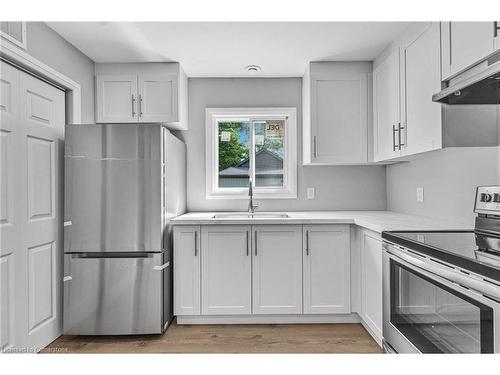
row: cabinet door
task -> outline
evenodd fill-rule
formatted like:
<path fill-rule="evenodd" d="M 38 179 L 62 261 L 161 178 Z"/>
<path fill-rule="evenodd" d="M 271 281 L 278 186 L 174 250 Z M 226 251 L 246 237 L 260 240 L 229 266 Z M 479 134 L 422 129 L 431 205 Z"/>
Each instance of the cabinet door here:
<path fill-rule="evenodd" d="M 390 54 L 373 72 L 373 95 L 374 125 L 374 161 L 381 161 L 400 156 L 400 152 L 397 145 L 398 134 L 397 130 L 400 123 L 400 73 L 399 48 Z"/>
<path fill-rule="evenodd" d="M 170 73 L 169 75 L 139 75 L 139 122 L 173 122 L 178 121 L 178 76 Z"/>
<path fill-rule="evenodd" d="M 176 226 L 174 229 L 174 315 L 200 315 L 200 233 L 200 226 Z"/>
<path fill-rule="evenodd" d="M 251 314 L 251 261 L 250 236 L 251 228 L 250 226 L 216 225 L 218 226 L 202 226 L 202 264 L 201 268 L 202 280 L 202 315 L 208 315 Z"/>
<path fill-rule="evenodd" d="M 137 104 L 137 75 L 98 75 L 96 81 L 97 123 L 129 123 L 138 121 Z"/>
<path fill-rule="evenodd" d="M 382 338 L 382 261 L 383 253 L 380 235 L 367 231 L 362 230 L 361 235 L 361 308 L 362 318 L 366 325 L 372 330 L 373 334 L 380 339 Z"/>
<path fill-rule="evenodd" d="M 442 148 L 442 132 L 441 103 L 436 103 L 431 100 L 431 96 L 441 90 L 440 65 L 440 26 L 438 22 L 429 24 L 419 35 L 406 43 L 402 50 L 403 61 L 405 68 L 404 84 L 405 104 L 405 120 L 403 125 L 405 138 L 401 143 L 405 144 L 404 154 L 409 155 Z"/>
<path fill-rule="evenodd" d="M 443 54 L 442 79 L 445 80 L 464 70 L 470 66 L 475 64 L 486 57 L 493 52 L 495 43 L 494 38 L 494 22 L 442 22 L 442 46 Z"/>
<path fill-rule="evenodd" d="M 253 314 L 302 314 L 302 225 L 258 225 L 252 227 L 253 235 Z"/>
<path fill-rule="evenodd" d="M 496 51 L 500 50 L 500 21 L 495 21 L 494 24 L 494 51 Z"/>
<path fill-rule="evenodd" d="M 311 115 L 312 125 L 312 163 L 340 164 L 347 163 L 367 163 L 367 143 L 368 91 L 368 74 L 354 74 L 348 75 L 344 74 L 337 77 L 330 75 L 313 76 L 311 81 L 312 109 Z"/>
<path fill-rule="evenodd" d="M 304 227 L 303 273 L 304 277 L 303 285 L 304 289 L 304 313 L 311 314 L 350 313 L 350 245 L 349 226 L 343 225 L 310 225 Z"/>

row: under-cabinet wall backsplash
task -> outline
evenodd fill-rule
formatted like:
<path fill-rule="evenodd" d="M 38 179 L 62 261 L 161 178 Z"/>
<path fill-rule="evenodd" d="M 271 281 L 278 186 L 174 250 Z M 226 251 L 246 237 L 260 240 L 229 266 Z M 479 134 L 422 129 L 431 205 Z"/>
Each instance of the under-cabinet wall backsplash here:
<path fill-rule="evenodd" d="M 409 162 L 391 165 L 387 166 L 387 206 L 388 210 L 439 218 L 468 223 L 472 228 L 474 224 L 474 216 L 473 211 L 476 185 L 500 184 L 499 175 L 499 147 L 470 147 L 468 148 L 452 148 L 426 153 L 413 157 Z M 416 187 L 424 187 L 424 202 L 416 202 Z"/>

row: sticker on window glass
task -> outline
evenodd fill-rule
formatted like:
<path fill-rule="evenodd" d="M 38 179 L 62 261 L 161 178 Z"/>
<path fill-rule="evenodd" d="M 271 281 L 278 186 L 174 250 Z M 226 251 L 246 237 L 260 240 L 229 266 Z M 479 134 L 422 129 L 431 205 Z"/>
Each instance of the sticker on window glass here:
<path fill-rule="evenodd" d="M 231 138 L 231 132 L 226 131 L 222 131 L 221 134 L 221 142 L 229 142 Z"/>
<path fill-rule="evenodd" d="M 264 135 L 260 135 L 256 134 L 255 137 L 255 145 L 261 146 L 259 145 L 264 145 Z"/>
<path fill-rule="evenodd" d="M 265 137 L 269 139 L 276 138 L 283 138 L 284 136 L 284 120 L 267 120 L 266 123 L 265 133 Z"/>

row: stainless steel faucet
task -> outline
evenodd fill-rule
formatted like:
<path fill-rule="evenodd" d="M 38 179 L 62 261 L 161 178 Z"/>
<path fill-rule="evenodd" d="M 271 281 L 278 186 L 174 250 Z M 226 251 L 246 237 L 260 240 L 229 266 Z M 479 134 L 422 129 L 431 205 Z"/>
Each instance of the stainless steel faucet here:
<path fill-rule="evenodd" d="M 248 209 L 249 214 L 253 214 L 255 212 L 255 208 L 259 207 L 258 206 L 258 204 L 254 204 L 253 199 L 253 183 L 251 177 L 249 180 L 249 192 L 248 194 L 250 198 L 249 202 Z"/>

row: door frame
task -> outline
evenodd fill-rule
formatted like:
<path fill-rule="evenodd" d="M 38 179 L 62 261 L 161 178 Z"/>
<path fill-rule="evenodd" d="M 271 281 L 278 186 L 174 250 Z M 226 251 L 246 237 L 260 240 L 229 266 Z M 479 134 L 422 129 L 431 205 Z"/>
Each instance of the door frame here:
<path fill-rule="evenodd" d="M 65 91 L 65 117 L 66 123 L 77 124 L 81 124 L 81 85 L 32 56 L 24 50 L 4 40 L 0 40 L 0 58 L 40 78 L 61 88 Z"/>

